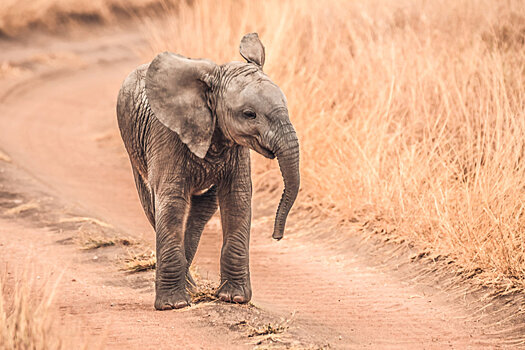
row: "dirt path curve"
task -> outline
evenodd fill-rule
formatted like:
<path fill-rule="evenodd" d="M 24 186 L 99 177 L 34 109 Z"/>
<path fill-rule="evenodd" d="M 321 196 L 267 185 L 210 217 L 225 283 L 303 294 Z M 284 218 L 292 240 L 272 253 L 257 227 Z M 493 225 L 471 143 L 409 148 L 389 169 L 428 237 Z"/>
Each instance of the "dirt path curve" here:
<path fill-rule="evenodd" d="M 12 157 L 14 163 L 42 183 L 49 191 L 74 207 L 112 224 L 127 234 L 153 243 L 154 235 L 140 207 L 128 162 L 118 136 L 115 113 L 115 99 L 122 80 L 142 60 L 130 49 L 141 43 L 140 35 L 118 31 L 77 34 L 77 38 L 61 39 L 42 39 L 30 47 L 21 43 L 1 43 L 0 60 L 25 63 L 20 66 L 36 71 L 4 79 L 5 84 L 0 89 L 0 148 Z M 303 241 L 300 235 L 292 235 L 278 243 L 270 238 L 271 222 L 262 211 L 255 211 L 252 231 L 251 264 L 254 304 L 271 314 L 286 317 L 295 312 L 293 325 L 318 345 L 328 344 L 333 348 L 442 348 L 446 346 L 457 348 L 476 347 L 496 343 L 484 338 L 482 326 L 467 322 L 461 310 L 440 300 L 422 296 L 411 286 L 394 276 L 366 264 L 354 250 L 336 254 L 310 239 Z M 82 273 L 83 287 L 90 291 L 78 304 L 87 305 L 93 303 L 93 311 L 86 307 L 75 311 L 75 298 L 71 298 L 69 308 L 64 305 L 63 312 L 78 315 L 92 326 L 104 318 L 104 330 L 115 346 L 125 344 L 129 348 L 148 348 L 159 342 L 168 348 L 177 344 L 185 348 L 219 348 L 228 342 L 228 332 L 208 333 L 199 319 L 203 314 L 198 307 L 182 312 L 153 312 L 153 294 L 151 289 L 138 297 L 137 292 L 128 286 L 102 290 L 100 273 L 110 273 L 112 267 L 87 265 L 85 269 L 75 265 L 88 258 L 79 258 L 79 252 L 53 243 L 54 239 L 47 239 L 46 251 L 34 253 L 49 264 L 58 262 L 50 258 L 54 251 L 75 268 L 65 274 Z M 217 217 L 207 226 L 196 260 L 200 274 L 217 278 L 221 237 Z M 15 248 L 20 241 L 32 240 L 33 233 L 0 220 L 0 236 L 13 258 L 23 253 Z M 42 69 L 27 63 L 34 59 L 35 55 L 51 56 L 50 63 L 38 63 L 49 72 L 41 76 Z M 157 340 L 164 333 L 188 342 L 168 345 Z M 106 313 L 107 304 L 100 300 L 112 300 L 128 307 Z M 64 293 L 76 293 L 75 286 L 70 285 Z M 19 232 L 16 238 L 6 232 L 10 230 Z M 181 335 L 186 333 L 201 335 L 188 338 Z M 137 318 L 142 320 L 141 326 L 137 326 Z"/>

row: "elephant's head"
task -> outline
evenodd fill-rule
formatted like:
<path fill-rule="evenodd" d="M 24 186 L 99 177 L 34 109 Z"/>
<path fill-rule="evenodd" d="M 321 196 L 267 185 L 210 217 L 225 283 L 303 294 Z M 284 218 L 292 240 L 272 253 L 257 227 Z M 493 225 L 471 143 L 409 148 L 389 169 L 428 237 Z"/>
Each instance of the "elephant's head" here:
<path fill-rule="evenodd" d="M 299 145 L 295 131 L 289 119 L 286 99 L 281 89 L 267 77 L 262 70 L 265 59 L 265 50 L 256 33 L 244 35 L 241 41 L 240 52 L 248 63 L 232 62 L 219 66 L 208 60 L 193 60 L 168 52 L 158 55 L 150 65 L 146 75 L 146 92 L 152 111 L 163 124 L 178 134 L 180 138 L 197 157 L 204 158 L 210 145 L 215 128 L 219 128 L 227 139 L 237 144 L 248 147 L 268 158 L 277 157 L 284 181 L 284 190 L 276 215 L 273 236 L 276 240 L 282 239 L 287 216 L 297 196 L 300 182 L 299 165 Z"/>

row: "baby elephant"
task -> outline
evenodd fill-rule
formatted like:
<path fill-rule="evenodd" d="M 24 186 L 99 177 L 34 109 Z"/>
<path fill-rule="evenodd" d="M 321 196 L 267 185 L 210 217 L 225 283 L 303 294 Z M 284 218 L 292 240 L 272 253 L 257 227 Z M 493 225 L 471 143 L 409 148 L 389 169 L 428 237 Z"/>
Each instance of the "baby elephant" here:
<path fill-rule="evenodd" d="M 263 72 L 265 50 L 256 33 L 244 35 L 240 44 L 240 53 L 248 63 L 234 62 L 218 65 L 209 60 L 188 58 L 168 52 L 161 53 L 150 63 L 139 66 L 125 80 L 118 95 L 117 112 L 120 132 L 129 156 L 139 197 L 147 217 L 155 230 L 157 258 L 155 309 L 162 310 L 186 307 L 190 300 L 188 293 L 194 283 L 189 271 L 205 224 L 220 206 L 223 240 L 220 263 L 221 285 L 217 293 L 220 300 L 238 303 L 247 303 L 252 296 L 249 267 L 249 246 L 252 191 L 249 148 L 271 159 L 277 157 L 284 182 L 284 189 L 275 220 L 273 238 L 279 240 L 283 237 L 286 219 L 298 193 L 300 183 L 298 138 L 289 119 L 286 99 L 282 91 Z"/>

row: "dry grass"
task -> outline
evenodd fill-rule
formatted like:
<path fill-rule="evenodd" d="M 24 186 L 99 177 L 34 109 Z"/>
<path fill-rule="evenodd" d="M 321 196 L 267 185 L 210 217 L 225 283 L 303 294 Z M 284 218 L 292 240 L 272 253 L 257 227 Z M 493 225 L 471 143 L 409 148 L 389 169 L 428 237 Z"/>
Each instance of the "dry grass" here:
<path fill-rule="evenodd" d="M 50 286 L 35 278 L 28 273 L 23 274 L 20 278 L 11 278 L 4 269 L 0 274 L 0 350 L 29 349 L 71 349 L 71 341 L 64 339 L 63 334 L 59 333 L 56 327 L 56 314 L 53 310 L 52 303 L 56 286 Z M 86 347 L 75 337 L 75 347 L 81 349 Z"/>
<path fill-rule="evenodd" d="M 30 202 L 24 203 L 8 209 L 4 211 L 4 214 L 9 216 L 22 214 L 20 213 L 34 209 L 38 209 L 40 206 L 37 202 L 31 201 Z"/>
<path fill-rule="evenodd" d="M 2 0 L 0 3 L 0 33 L 9 36 L 14 36 L 24 32 L 27 28 L 37 28 L 52 31 L 56 31 L 76 22 L 99 23 L 109 23 L 116 22 L 119 18 L 132 16 L 136 14 L 144 13 L 148 13 L 156 7 L 163 6 L 169 6 L 170 0 L 163 1 L 155 0 L 93 0 L 89 1 L 75 0 Z"/>
<path fill-rule="evenodd" d="M 220 286 L 218 286 L 208 280 L 203 280 L 198 278 L 194 275 L 196 282 L 195 290 L 190 290 L 189 293 L 191 298 L 191 302 L 194 304 L 217 301 L 216 293 Z"/>
<path fill-rule="evenodd" d="M 395 228 L 395 234 L 407 238 L 422 248 L 451 257 L 468 270 L 481 269 L 485 282 L 523 288 L 525 272 L 525 49 L 525 3 L 521 1 L 480 0 L 394 1 L 266 1 L 262 2 L 194 0 L 190 6 L 184 1 L 161 27 L 150 26 L 152 48 L 148 56 L 167 49 L 191 57 L 207 57 L 219 62 L 239 60 L 238 45 L 243 33 L 258 31 L 267 49 L 266 71 L 287 95 L 291 117 L 299 135 L 302 153 L 302 188 L 298 203 L 303 208 L 313 208 L 344 220 L 378 221 Z M 276 164 L 257 156 L 254 166 L 256 190 L 276 190 L 279 176 Z"/>
<path fill-rule="evenodd" d="M 269 323 L 259 327 L 250 327 L 252 328 L 248 335 L 248 337 L 253 337 L 269 335 L 274 334 L 279 334 L 284 332 L 288 327 L 287 325 L 277 324 L 273 324 Z"/>
<path fill-rule="evenodd" d="M 84 223 L 93 224 L 99 226 L 103 228 L 113 228 L 113 226 L 112 225 L 100 220 L 94 218 L 88 217 L 71 217 L 67 218 L 63 218 L 59 220 L 59 223 Z"/>
<path fill-rule="evenodd" d="M 255 325 L 245 320 L 241 321 L 233 325 L 245 330 L 248 338 L 253 338 L 254 340 L 252 343 L 255 349 L 266 349 L 275 347 L 280 348 L 292 349 L 295 348 L 293 342 L 293 337 L 284 334 L 289 328 L 295 316 L 295 312 L 289 319 L 282 319 L 277 322 L 270 322 L 268 323 Z M 305 349 L 310 348 L 303 345 L 297 348 Z"/>
<path fill-rule="evenodd" d="M 0 65 L 0 79 L 2 79 L 9 76 L 19 76 L 25 73 L 26 71 L 27 70 L 19 66 L 8 61 L 2 61 Z M 10 163 L 10 157 L 3 153 L 3 158 L 7 157 L 9 160 Z"/>
<path fill-rule="evenodd" d="M 79 242 L 83 250 L 91 250 L 100 248 L 105 247 L 120 245 L 125 246 L 129 246 L 134 244 L 134 241 L 131 239 L 116 237 L 110 237 L 98 235 L 81 234 L 79 238 Z"/>
<path fill-rule="evenodd" d="M 6 162 L 9 163 L 11 162 L 11 159 L 7 154 L 0 150 L 0 161 Z M 1 73 L 3 65 L 0 65 L 0 76 L 1 78 Z"/>
<path fill-rule="evenodd" d="M 137 243 L 134 239 L 125 237 L 120 237 L 111 224 L 105 222 L 91 217 L 70 217 L 58 219 L 58 222 L 62 224 L 67 223 L 78 225 L 77 232 L 78 233 L 74 240 L 83 250 L 91 250 L 105 247 L 121 245 L 122 246 L 129 246 L 137 244 Z"/>
<path fill-rule="evenodd" d="M 146 271 L 150 270 L 154 270 L 156 267 L 156 255 L 154 251 L 148 251 L 139 253 L 130 252 L 128 257 L 124 259 L 124 270 L 134 273 Z"/>

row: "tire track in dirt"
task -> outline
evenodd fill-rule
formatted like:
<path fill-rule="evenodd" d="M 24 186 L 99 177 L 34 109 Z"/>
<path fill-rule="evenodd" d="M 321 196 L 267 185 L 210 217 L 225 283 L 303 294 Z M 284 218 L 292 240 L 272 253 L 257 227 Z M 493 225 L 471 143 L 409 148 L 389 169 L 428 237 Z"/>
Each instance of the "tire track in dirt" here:
<path fill-rule="evenodd" d="M 81 56 L 87 67 L 66 74 L 52 75 L 32 86 L 28 84 L 6 97 L 0 109 L 0 145 L 16 162 L 60 197 L 96 217 L 111 223 L 128 234 L 153 243 L 154 235 L 141 209 L 134 186 L 128 162 L 118 136 L 115 113 L 115 101 L 120 84 L 129 71 L 142 62 L 124 45 L 108 49 L 104 42 L 113 43 L 119 41 L 118 33 L 85 42 L 93 45 L 92 50 L 83 49 Z M 498 344 L 483 337 L 483 326 L 469 323 L 462 312 L 440 300 L 424 297 L 413 298 L 417 291 L 405 283 L 366 264 L 352 251 L 331 258 L 332 251 L 313 241 L 305 242 L 293 235 L 280 242 L 272 241 L 269 233 L 272 228 L 262 210 L 255 210 L 251 247 L 251 265 L 255 304 L 277 315 L 288 316 L 296 312 L 294 325 L 322 343 L 337 348 L 387 347 L 406 348 L 478 347 Z M 214 217 L 205 231 L 195 260 L 201 274 L 217 279 L 221 239 L 218 218 Z M 148 312 L 155 318 L 169 319 L 170 312 L 159 313 Z M 138 39 L 126 33 L 121 40 L 137 43 Z M 147 299 L 137 312 L 147 313 Z M 74 53 L 78 44 L 70 44 Z M 67 44 L 61 44 L 61 50 L 67 49 Z"/>

